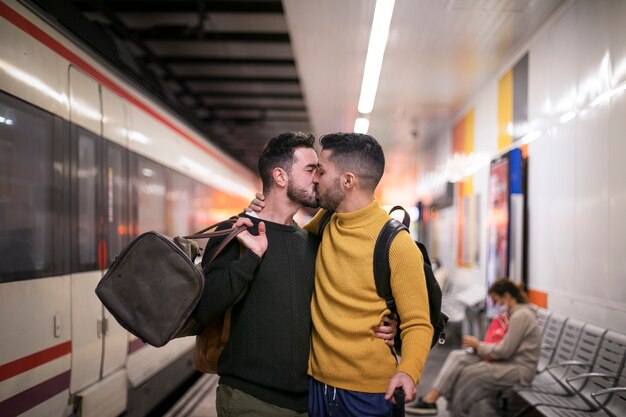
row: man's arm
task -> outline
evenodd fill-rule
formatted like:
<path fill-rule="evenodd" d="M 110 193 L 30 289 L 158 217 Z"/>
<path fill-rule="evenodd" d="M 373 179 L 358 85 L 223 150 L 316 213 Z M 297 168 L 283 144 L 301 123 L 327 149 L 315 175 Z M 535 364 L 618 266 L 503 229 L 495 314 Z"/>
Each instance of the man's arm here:
<path fill-rule="evenodd" d="M 402 360 L 398 366 L 396 375 L 392 378 L 388 392 L 393 392 L 393 384 L 405 387 L 406 401 L 411 401 L 415 394 L 414 387 L 407 392 L 406 386 L 410 385 L 404 375 L 408 375 L 414 384 L 418 383 L 429 352 L 433 333 L 433 329 L 430 321 L 428 296 L 423 267 L 423 258 L 419 250 L 408 233 L 398 233 L 391 245 L 389 258 L 391 274 L 391 287 L 401 321 L 400 327 L 402 342 Z"/>
<path fill-rule="evenodd" d="M 222 313 L 242 297 L 253 279 L 256 270 L 267 247 L 264 224 L 259 223 L 259 235 L 262 235 L 261 246 L 254 242 L 255 237 L 247 231 L 242 232 L 237 241 L 231 241 L 211 265 L 207 265 L 208 255 L 221 243 L 222 239 L 209 239 L 202 262 L 205 281 L 202 295 L 193 314 L 196 319 L 202 324 L 206 324 L 210 319 Z M 231 225 L 219 226 L 216 230 L 223 230 Z M 265 239 L 265 248 L 261 247 L 263 239 Z M 249 219 L 245 219 L 248 225 L 252 225 Z M 241 253 L 242 244 L 245 250 Z"/>
<path fill-rule="evenodd" d="M 304 229 L 311 233 L 315 235 L 318 235 L 320 222 L 327 210 L 325 209 L 320 209 L 316 214 L 303 228 Z"/>
<path fill-rule="evenodd" d="M 244 210 L 246 212 L 253 212 L 258 213 L 262 211 L 265 206 L 265 195 L 261 193 L 256 193 L 255 197 L 250 203 Z M 320 209 L 313 218 L 302 228 L 309 232 L 316 235 L 318 234 L 319 224 L 323 216 L 327 209 Z"/>

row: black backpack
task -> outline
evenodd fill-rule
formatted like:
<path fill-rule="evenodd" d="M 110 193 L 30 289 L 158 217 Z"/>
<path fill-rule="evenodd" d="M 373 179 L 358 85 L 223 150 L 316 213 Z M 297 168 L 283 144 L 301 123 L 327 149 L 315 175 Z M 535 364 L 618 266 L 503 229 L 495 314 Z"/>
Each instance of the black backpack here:
<path fill-rule="evenodd" d="M 384 299 L 393 316 L 397 318 L 399 324 L 401 319 L 398 314 L 391 288 L 390 279 L 389 252 L 394 237 L 403 230 L 409 231 L 408 226 L 411 219 L 405 209 L 400 206 L 395 206 L 390 211 L 402 210 L 404 214 L 403 222 L 391 219 L 385 224 L 376 241 L 374 252 L 374 277 L 378 295 Z M 421 252 L 424 260 L 424 272 L 428 294 L 430 319 L 434 332 L 431 344 L 431 348 L 438 344 L 445 344 L 445 328 L 448 318 L 445 314 L 441 312 L 442 298 L 441 289 L 434 275 L 428 253 L 424 245 L 416 241 L 417 245 Z M 320 221 L 318 236 L 321 238 L 323 231 L 334 212 L 328 210 Z M 394 340 L 396 352 L 400 353 L 402 344 L 399 331 Z"/>

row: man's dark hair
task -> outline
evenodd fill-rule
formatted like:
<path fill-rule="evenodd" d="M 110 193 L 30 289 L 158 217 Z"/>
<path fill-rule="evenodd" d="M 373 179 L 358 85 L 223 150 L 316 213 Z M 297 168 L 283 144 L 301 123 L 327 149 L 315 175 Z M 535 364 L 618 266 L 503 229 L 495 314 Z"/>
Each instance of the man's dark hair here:
<path fill-rule="evenodd" d="M 271 188 L 273 183 L 272 178 L 272 172 L 274 168 L 279 167 L 284 169 L 285 171 L 290 172 L 293 162 L 294 151 L 298 148 L 313 148 L 315 139 L 314 135 L 298 132 L 285 132 L 269 140 L 265 146 L 258 160 L 258 170 L 262 181 L 263 189 L 263 193 L 267 194 Z"/>
<path fill-rule="evenodd" d="M 385 159 L 383 151 L 379 143 L 370 135 L 355 133 L 335 133 L 322 136 L 320 142 L 323 150 L 328 150 L 332 151 L 330 159 L 340 170 L 353 172 L 364 187 L 373 191 L 375 189 L 383 175 L 385 164 Z"/>

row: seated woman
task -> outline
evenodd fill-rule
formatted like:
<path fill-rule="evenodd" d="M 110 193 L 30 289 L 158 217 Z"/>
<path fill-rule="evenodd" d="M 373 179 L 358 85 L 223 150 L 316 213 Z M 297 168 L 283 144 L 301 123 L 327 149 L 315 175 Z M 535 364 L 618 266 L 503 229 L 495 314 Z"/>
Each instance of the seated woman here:
<path fill-rule="evenodd" d="M 472 336 L 463 336 L 463 345 L 466 349 L 452 351 L 447 358 L 436 379 L 432 388 L 425 396 L 406 406 L 406 413 L 418 415 L 437 415 L 436 401 L 441 395 L 448 400 L 448 409 L 452 417 L 463 417 L 475 415 L 486 416 L 485 411 L 472 410 L 474 405 L 484 399 L 494 398 L 498 392 L 517 384 L 528 385 L 534 376 L 539 356 L 540 342 L 541 335 L 537 323 L 535 310 L 529 305 L 525 292 L 515 284 L 507 279 L 500 279 L 489 288 L 488 293 L 494 303 L 508 309 L 509 315 L 508 329 L 500 342 L 496 344 L 485 343 Z M 470 353 L 466 348 L 472 348 Z"/>

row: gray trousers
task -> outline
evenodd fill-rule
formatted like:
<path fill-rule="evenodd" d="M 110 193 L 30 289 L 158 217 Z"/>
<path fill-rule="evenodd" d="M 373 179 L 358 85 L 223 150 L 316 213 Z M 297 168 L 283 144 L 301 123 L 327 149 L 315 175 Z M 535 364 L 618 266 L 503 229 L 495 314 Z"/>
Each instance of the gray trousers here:
<path fill-rule="evenodd" d="M 448 409 L 452 417 L 486 417 L 497 416 L 496 397 L 497 393 L 514 385 L 519 382 L 519 371 L 513 367 L 500 378 L 493 377 L 493 367 L 501 366 L 497 362 L 493 363 L 482 361 L 477 355 L 469 353 L 464 350 L 455 350 L 450 353 L 433 385 L 448 401 Z M 510 367 L 510 363 L 501 365 Z"/>
<path fill-rule="evenodd" d="M 469 353 L 463 349 L 460 349 L 450 352 L 437 376 L 432 388 L 437 389 L 446 399 L 450 399 L 453 389 L 462 370 L 468 365 L 480 362 L 480 359 L 477 355 Z"/>

